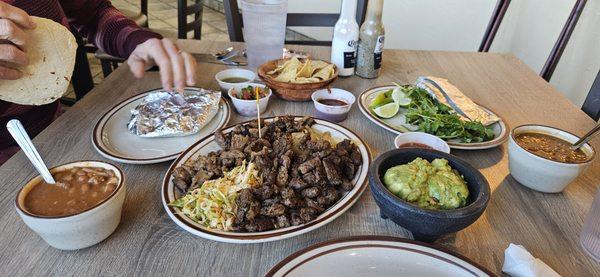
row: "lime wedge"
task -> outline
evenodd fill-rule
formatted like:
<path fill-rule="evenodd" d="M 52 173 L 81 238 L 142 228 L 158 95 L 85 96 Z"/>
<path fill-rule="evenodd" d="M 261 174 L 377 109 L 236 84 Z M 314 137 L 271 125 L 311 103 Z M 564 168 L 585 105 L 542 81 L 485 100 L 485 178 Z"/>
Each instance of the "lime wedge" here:
<path fill-rule="evenodd" d="M 388 90 L 384 93 L 387 98 L 391 98 L 391 96 L 394 90 L 390 89 L 391 90 Z"/>
<path fill-rule="evenodd" d="M 387 97 L 386 97 L 385 93 L 380 93 L 372 100 L 369 106 L 372 109 L 384 105 L 388 103 L 393 102 L 393 100 Z"/>
<path fill-rule="evenodd" d="M 412 100 L 399 88 L 397 88 L 392 92 L 391 97 L 394 101 L 396 103 L 400 106 L 403 107 L 407 107 L 411 104 Z"/>
<path fill-rule="evenodd" d="M 397 103 L 393 102 L 378 107 L 373 109 L 373 111 L 378 117 L 385 118 L 390 118 L 394 116 L 398 113 L 399 109 L 399 105 Z"/>

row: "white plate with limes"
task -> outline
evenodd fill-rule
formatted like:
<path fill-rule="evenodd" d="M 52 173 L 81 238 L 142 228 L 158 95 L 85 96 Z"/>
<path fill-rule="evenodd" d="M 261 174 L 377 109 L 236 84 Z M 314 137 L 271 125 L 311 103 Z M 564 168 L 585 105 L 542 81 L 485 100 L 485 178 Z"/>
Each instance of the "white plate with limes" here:
<path fill-rule="evenodd" d="M 360 94 L 358 104 L 361 111 L 368 119 L 380 126 L 394 133 L 398 134 L 415 131 L 419 131 L 418 126 L 413 126 L 407 123 L 405 114 L 408 106 L 411 104 L 411 100 L 399 90 L 393 90 L 398 87 L 392 84 L 388 86 L 380 86 L 369 89 Z M 450 147 L 455 149 L 474 150 L 493 148 L 500 145 L 505 142 L 508 137 L 508 129 L 505 123 L 501 120 L 490 126 L 494 134 L 494 138 L 488 141 L 482 142 L 465 143 L 458 140 L 447 140 Z M 479 105 L 482 109 L 491 114 L 497 115 L 489 109 Z M 374 101 L 379 103 L 376 108 L 372 109 L 370 107 Z"/>

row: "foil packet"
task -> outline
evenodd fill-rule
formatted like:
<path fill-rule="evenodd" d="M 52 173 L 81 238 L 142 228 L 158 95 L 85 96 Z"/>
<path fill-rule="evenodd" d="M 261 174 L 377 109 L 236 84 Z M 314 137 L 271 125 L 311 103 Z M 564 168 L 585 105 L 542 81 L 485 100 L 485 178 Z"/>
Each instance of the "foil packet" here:
<path fill-rule="evenodd" d="M 185 136 L 197 133 L 213 119 L 218 112 L 221 93 L 219 92 L 202 89 L 196 89 L 186 88 L 183 94 L 165 91 L 158 91 L 151 93 L 145 97 L 140 104 L 131 111 L 131 118 L 127 126 L 129 131 L 134 134 L 143 137 L 162 137 Z"/>

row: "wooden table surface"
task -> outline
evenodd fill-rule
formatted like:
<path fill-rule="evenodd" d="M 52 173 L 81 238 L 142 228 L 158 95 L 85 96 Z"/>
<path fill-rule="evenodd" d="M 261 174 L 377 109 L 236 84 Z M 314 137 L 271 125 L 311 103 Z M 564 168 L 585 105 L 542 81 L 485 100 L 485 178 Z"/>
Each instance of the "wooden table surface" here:
<path fill-rule="evenodd" d="M 27 275 L 68 274 L 202 276 L 259 276 L 291 253 L 318 242 L 352 235 L 386 235 L 411 238 L 410 232 L 382 218 L 368 189 L 353 207 L 333 222 L 315 231 L 282 241 L 250 245 L 225 244 L 195 237 L 180 228 L 168 218 L 161 203 L 159 191 L 163 176 L 170 162 L 153 165 L 133 165 L 119 164 L 125 171 L 128 189 L 121 222 L 114 234 L 100 244 L 78 251 L 62 251 L 51 248 L 21 221 L 14 208 L 16 191 L 37 173 L 21 152 L 0 167 L 0 250 L 0 271 L 4 276 Z M 600 183 L 600 163 L 597 158 L 590 170 L 559 194 L 543 194 L 521 186 L 509 175 L 506 144 L 493 149 L 478 151 L 451 151 L 479 169 L 489 181 L 492 191 L 491 201 L 482 217 L 465 230 L 441 238 L 437 243 L 469 258 L 500 275 L 505 249 L 509 243 L 521 244 L 564 276 L 600 276 L 600 265 L 585 254 L 579 246 L 579 235 L 584 218 Z M 338 79 L 333 86 L 351 91 L 356 95 L 371 87 L 395 82 L 412 84 L 419 75 L 430 75 L 447 78 L 475 101 L 495 111 L 511 127 L 527 123 L 539 123 L 554 126 L 581 135 L 594 126 L 594 122 L 514 56 L 501 54 L 386 50 L 381 75 L 378 79 L 368 80 L 355 77 Z M 126 66 L 122 66 L 33 140 L 49 166 L 85 159 L 106 160 L 94 150 L 91 141 L 92 128 L 104 112 L 129 96 L 160 86 L 159 74 L 153 71 L 140 80 L 135 80 Z M 340 124 L 353 130 L 368 143 L 375 156 L 392 148 L 395 135 L 367 120 L 355 105 L 348 119 Z M 265 116 L 290 114 L 309 115 L 314 113 L 313 103 L 292 103 L 273 99 Z M 226 66 L 211 64 L 199 64 L 198 85 L 206 88 L 219 89 L 213 76 Z M 190 52 L 211 53 L 233 43 L 193 41 L 180 41 L 180 45 Z M 329 47 L 291 47 L 306 51 L 318 58 L 329 59 Z M 229 124 L 247 120 L 234 113 Z M 592 144 L 600 151 L 600 139 Z"/>

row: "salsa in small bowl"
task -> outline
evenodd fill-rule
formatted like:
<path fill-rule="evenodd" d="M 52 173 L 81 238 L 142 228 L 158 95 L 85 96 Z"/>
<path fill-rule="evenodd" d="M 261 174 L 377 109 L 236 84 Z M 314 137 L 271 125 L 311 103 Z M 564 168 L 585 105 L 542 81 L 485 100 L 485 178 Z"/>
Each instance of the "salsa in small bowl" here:
<path fill-rule="evenodd" d="M 255 117 L 259 111 L 261 114 L 265 112 L 267 108 L 269 100 L 272 94 L 271 89 L 262 84 L 255 83 L 251 83 L 247 85 L 239 88 L 232 88 L 229 90 L 228 95 L 231 99 L 237 112 L 241 115 L 247 117 Z M 258 89 L 258 101 L 257 99 L 256 94 Z M 258 102 L 258 109 L 257 111 L 257 100 Z"/>

